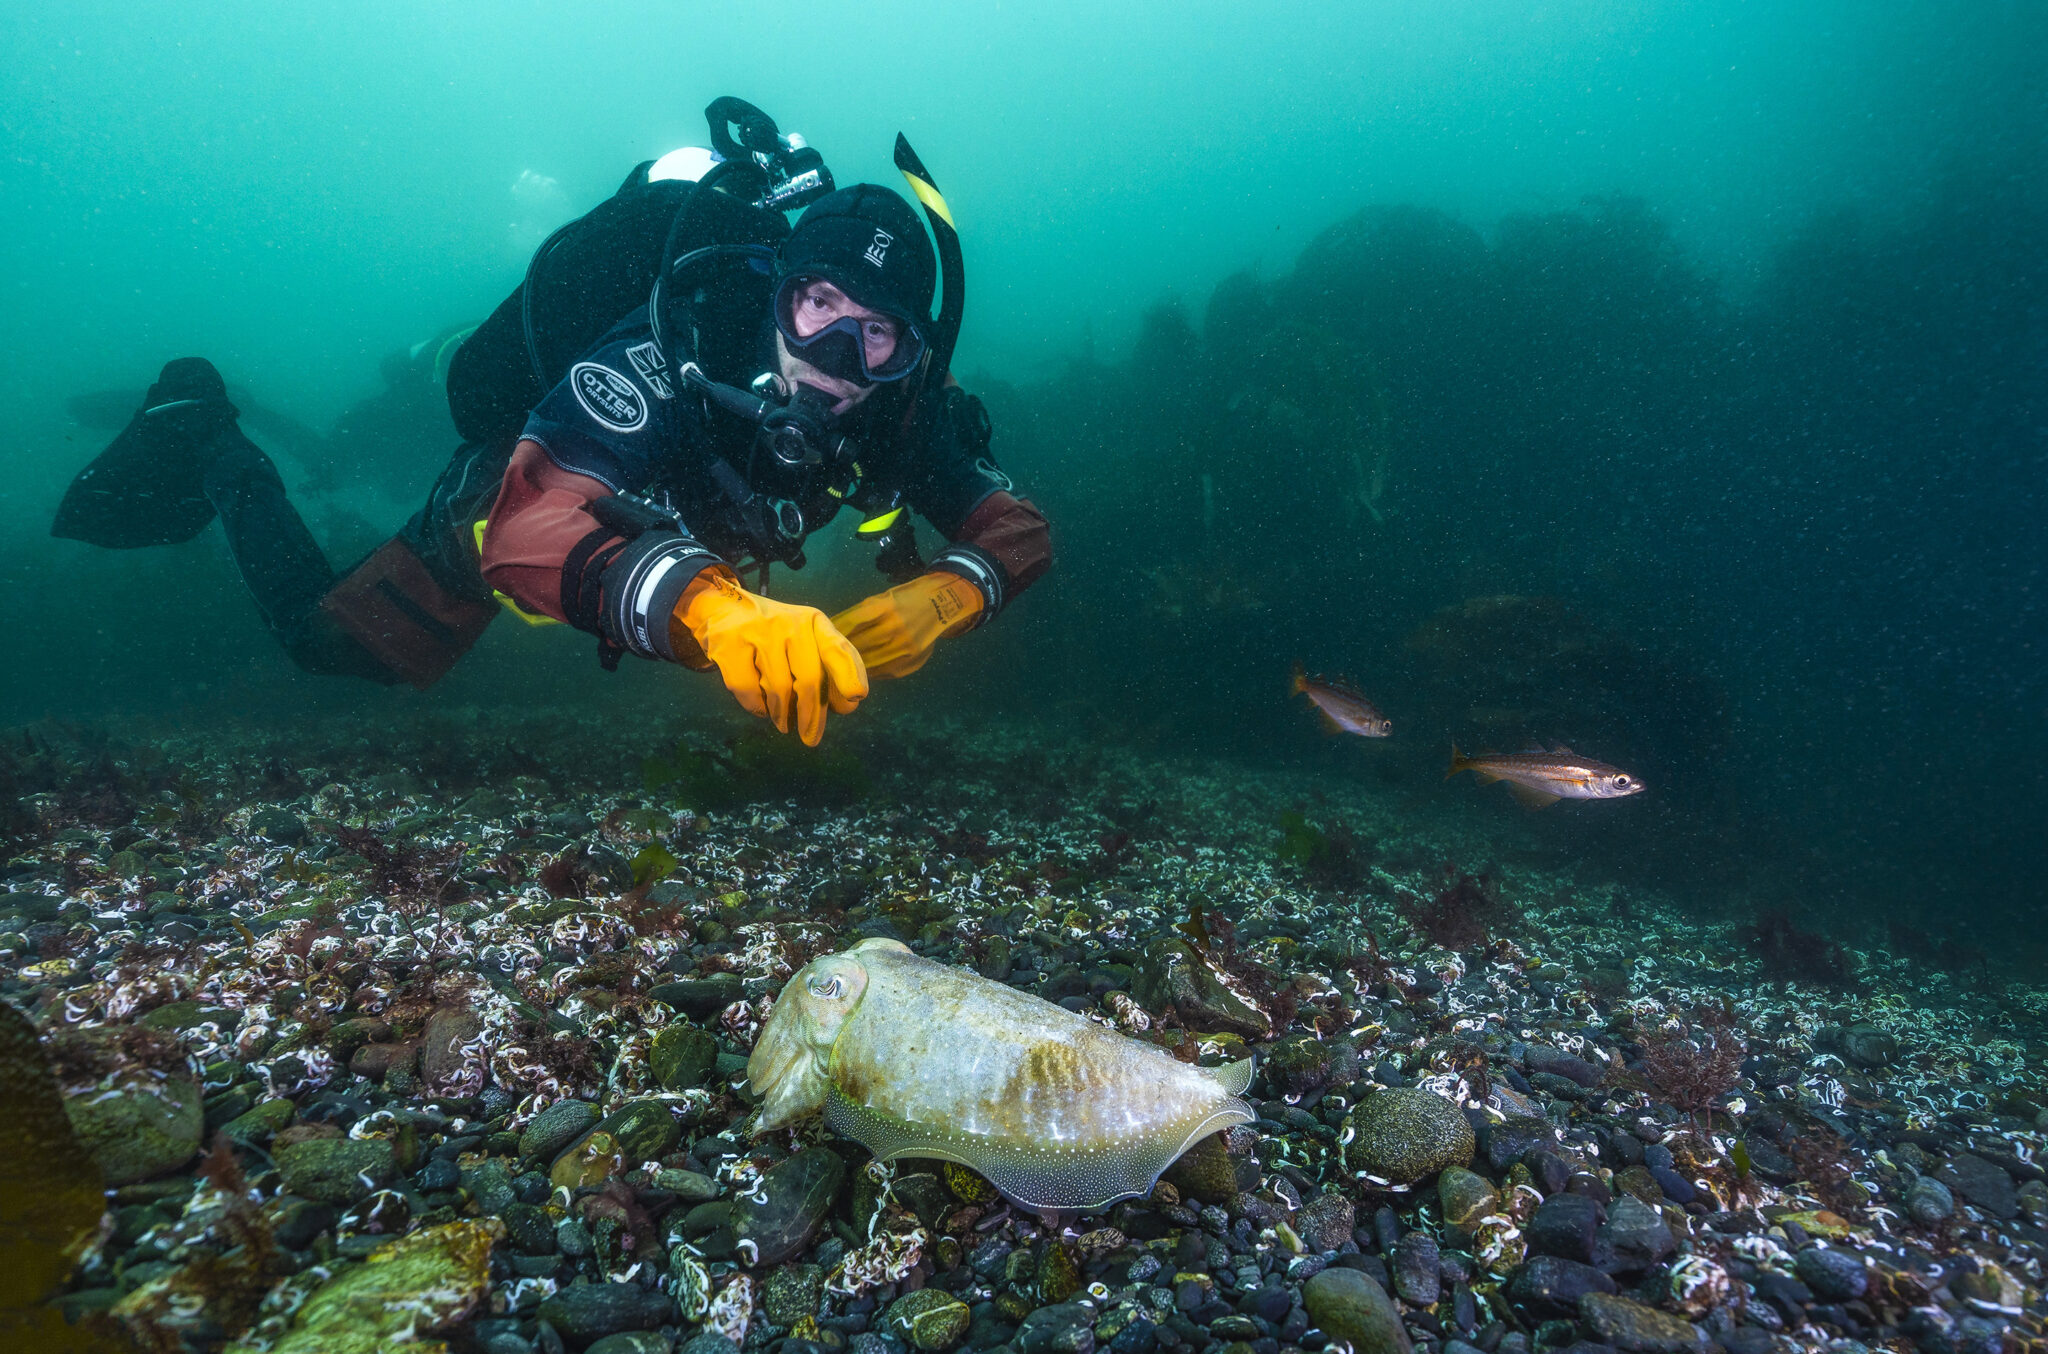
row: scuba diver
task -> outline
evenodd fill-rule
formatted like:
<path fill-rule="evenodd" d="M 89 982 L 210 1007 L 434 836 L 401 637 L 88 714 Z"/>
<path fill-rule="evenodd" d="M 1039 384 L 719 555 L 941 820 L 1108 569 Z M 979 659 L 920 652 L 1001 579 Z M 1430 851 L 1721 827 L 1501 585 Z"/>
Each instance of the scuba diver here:
<path fill-rule="evenodd" d="M 327 438 L 329 457 L 317 470 L 323 488 L 338 489 L 344 467 L 360 479 L 364 474 L 383 482 L 415 473 L 426 463 L 438 468 L 454 431 L 446 398 L 447 378 L 455 354 L 477 326 L 471 323 L 443 328 L 439 333 L 387 354 L 378 362 L 382 388 L 351 403 L 336 417 Z"/>
<path fill-rule="evenodd" d="M 817 151 L 741 99 L 720 98 L 707 109 L 713 149 L 688 148 L 637 166 L 613 196 L 537 248 L 522 284 L 451 354 L 448 405 L 463 442 L 407 526 L 352 569 L 337 576 L 290 503 L 271 460 L 243 434 L 219 373 L 200 357 L 169 362 L 124 431 L 69 487 L 52 533 L 118 549 L 188 540 L 216 516 L 267 626 L 303 669 L 427 687 L 447 671 L 501 610 L 595 634 L 604 667 L 629 654 L 717 672 L 741 707 L 815 746 L 830 712 L 848 714 L 868 693 L 870 680 L 917 672 L 940 640 L 986 623 L 1050 566 L 1048 523 L 993 460 L 987 412 L 949 374 L 963 306 L 964 271 L 948 205 L 900 135 L 895 160 L 923 207 L 931 238 L 906 200 L 884 185 L 837 188 Z M 767 596 L 770 566 L 803 567 L 805 538 L 849 506 L 891 585 L 835 616 Z M 914 510 L 948 539 L 926 562 L 910 518 Z"/>

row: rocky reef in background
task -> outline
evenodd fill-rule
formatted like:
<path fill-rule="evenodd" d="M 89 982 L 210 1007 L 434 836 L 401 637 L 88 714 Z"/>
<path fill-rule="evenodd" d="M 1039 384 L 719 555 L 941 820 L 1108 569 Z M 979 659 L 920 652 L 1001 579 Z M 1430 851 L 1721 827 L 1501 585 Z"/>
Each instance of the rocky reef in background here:
<path fill-rule="evenodd" d="M 1250 760 L 1296 733 L 1274 693 L 1291 662 L 1356 683 L 1401 730 L 1372 770 L 1420 784 L 1451 740 L 1560 739 L 1670 790 L 1576 852 L 1672 893 L 1694 879 L 1777 898 L 1846 932 L 1874 912 L 2039 966 L 2037 849 L 2044 798 L 2039 579 L 2048 570 L 2038 373 L 2048 360 L 2048 207 L 2034 178 L 1954 168 L 1902 202 L 1816 214 L 1745 277 L 1724 278 L 1651 203 L 1616 195 L 1479 222 L 1412 202 L 1370 204 L 1322 229 L 1298 254 L 1222 280 L 1188 276 L 1145 317 L 1128 354 L 1080 345 L 1050 374 L 970 377 L 989 402 L 1000 456 L 1056 525 L 1058 612 L 1025 608 L 977 642 L 993 650 L 971 699 L 1044 708 L 1101 693 L 1089 715 L 1177 751 L 1199 745 Z M 1447 669 L 1403 641 L 1451 607 L 1505 595 L 1554 600 L 1561 626 L 1483 648 L 1474 667 Z M 1559 647 L 1589 632 L 1621 647 L 1613 672 L 1569 660 Z M 1172 701 L 1139 699 L 1135 672 L 1172 685 Z"/>

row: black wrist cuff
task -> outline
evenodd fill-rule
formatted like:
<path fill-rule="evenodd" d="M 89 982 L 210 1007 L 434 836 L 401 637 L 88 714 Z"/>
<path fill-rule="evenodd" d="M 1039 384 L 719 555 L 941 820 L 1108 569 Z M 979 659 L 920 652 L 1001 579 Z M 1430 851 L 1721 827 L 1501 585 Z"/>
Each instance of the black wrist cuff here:
<path fill-rule="evenodd" d="M 567 623 L 580 630 L 602 636 L 603 632 L 599 617 L 602 578 L 606 567 L 628 546 L 611 529 L 599 528 L 586 534 L 567 554 L 562 567 L 560 591 L 560 606 Z"/>
<path fill-rule="evenodd" d="M 695 539 L 670 532 L 651 532 L 628 543 L 604 565 L 597 618 L 602 636 L 620 647 L 643 656 L 676 661 L 668 636 L 670 616 L 685 587 L 705 569 L 726 562 Z"/>
<path fill-rule="evenodd" d="M 981 592 L 984 604 L 973 628 L 986 624 L 1000 611 L 1006 599 L 1010 584 L 1008 570 L 992 553 L 978 546 L 962 543 L 952 545 L 937 555 L 930 563 L 930 570 L 949 572 L 966 579 Z"/>

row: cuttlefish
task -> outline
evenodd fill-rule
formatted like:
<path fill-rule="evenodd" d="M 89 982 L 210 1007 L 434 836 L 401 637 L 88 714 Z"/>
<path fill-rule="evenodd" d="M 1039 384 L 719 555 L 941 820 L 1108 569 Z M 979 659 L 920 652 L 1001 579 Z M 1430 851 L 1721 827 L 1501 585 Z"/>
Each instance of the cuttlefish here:
<path fill-rule="evenodd" d="M 1256 1117 L 1240 1096 L 1253 1074 L 1250 1058 L 1214 1069 L 1191 1065 L 1066 1009 L 955 967 L 922 958 L 897 941 L 867 938 L 847 951 L 813 960 L 786 984 L 749 1060 L 748 1080 L 762 1100 L 753 1131 L 757 1137 L 821 1112 L 828 1128 L 863 1145 L 883 1161 L 919 1156 L 956 1162 L 981 1174 L 1014 1203 L 1038 1210 L 1093 1209 L 1149 1192 L 1167 1167 L 1202 1137 Z"/>

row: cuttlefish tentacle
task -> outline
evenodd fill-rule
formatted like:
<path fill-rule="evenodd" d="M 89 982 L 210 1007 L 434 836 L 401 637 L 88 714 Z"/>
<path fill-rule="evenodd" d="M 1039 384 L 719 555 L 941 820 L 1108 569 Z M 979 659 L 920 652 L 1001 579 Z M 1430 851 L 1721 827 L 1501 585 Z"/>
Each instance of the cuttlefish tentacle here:
<path fill-rule="evenodd" d="M 1255 1117 L 1238 1096 L 1250 1082 L 1250 1059 L 1217 1070 L 1191 1066 L 1067 1010 L 977 975 L 918 957 L 898 942 L 872 939 L 809 965 L 786 986 L 749 1062 L 749 1080 L 764 1099 L 757 1135 L 821 1111 L 829 1128 L 862 1143 L 884 1161 L 910 1155 L 951 1160 L 979 1171 L 1015 1202 L 1039 1209 L 1093 1208 L 1149 1191 L 1165 1168 L 1203 1136 Z"/>
<path fill-rule="evenodd" d="M 826 1071 L 831 1050 L 845 1022 L 860 1006 L 869 986 L 865 967 L 848 954 L 819 958 L 792 978 L 782 995 L 748 1062 L 748 1082 L 762 1098 L 756 1136 L 788 1125 L 823 1109 L 830 1086 Z"/>

